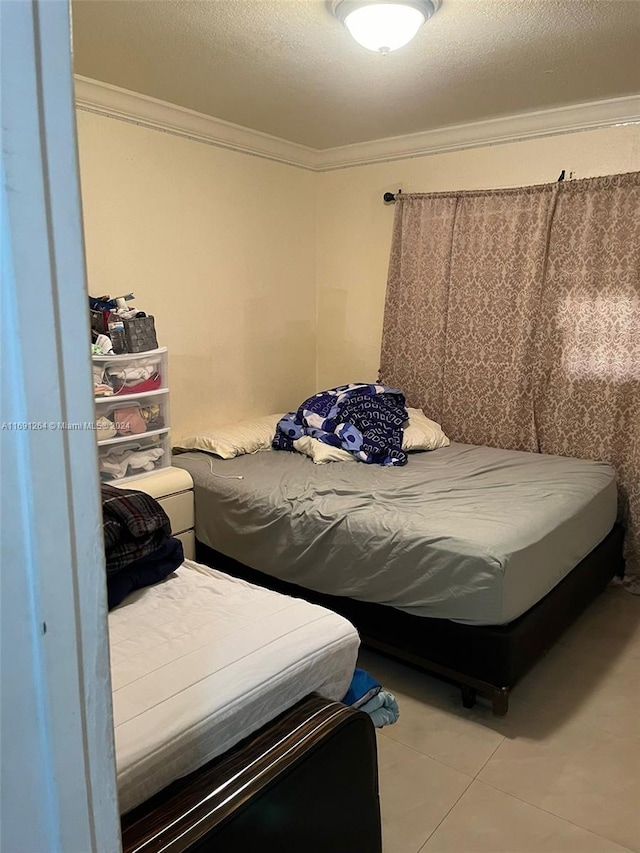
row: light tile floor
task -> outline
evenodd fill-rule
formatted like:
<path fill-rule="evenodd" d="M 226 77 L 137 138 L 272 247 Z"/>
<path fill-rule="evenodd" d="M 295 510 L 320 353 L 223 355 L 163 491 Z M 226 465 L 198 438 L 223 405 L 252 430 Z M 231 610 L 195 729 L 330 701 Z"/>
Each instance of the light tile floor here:
<path fill-rule="evenodd" d="M 612 586 L 601 596 L 513 691 L 507 717 L 494 718 L 487 704 L 467 710 L 462 707 L 458 689 L 366 649 L 361 652 L 360 665 L 378 678 L 398 699 L 401 715 L 397 724 L 377 731 L 385 853 L 604 853 L 640 852 L 640 599 Z"/>

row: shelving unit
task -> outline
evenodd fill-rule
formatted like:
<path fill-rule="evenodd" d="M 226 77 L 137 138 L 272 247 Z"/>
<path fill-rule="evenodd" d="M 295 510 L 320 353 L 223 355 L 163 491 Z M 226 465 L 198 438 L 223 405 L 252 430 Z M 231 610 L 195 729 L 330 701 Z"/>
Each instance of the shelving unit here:
<path fill-rule="evenodd" d="M 150 476 L 171 466 L 168 366 L 167 349 L 164 347 L 144 352 L 119 355 L 93 355 L 94 388 L 110 387 L 114 393 L 94 396 L 100 478 L 116 485 Z M 140 432 L 142 426 L 147 427 Z"/>
<path fill-rule="evenodd" d="M 116 377 L 126 371 L 136 371 L 145 375 L 151 369 L 159 376 L 158 387 L 151 390 L 136 391 L 136 386 L 108 395 L 94 397 L 96 424 L 104 418 L 110 421 L 116 434 L 106 438 L 100 438 L 100 430 L 96 429 L 100 472 L 102 479 L 114 485 L 143 491 L 156 498 L 169 517 L 172 534 L 182 542 L 185 558 L 194 559 L 195 548 L 193 482 L 189 474 L 184 470 L 171 467 L 168 367 L 167 348 L 160 348 L 150 351 L 132 354 L 100 356 L 93 356 L 94 381 L 104 378 L 106 384 L 117 387 L 118 381 Z M 119 433 L 117 429 L 122 412 L 128 409 L 135 409 L 139 412 L 156 406 L 163 425 L 135 435 Z M 128 453 L 136 452 L 141 446 L 143 452 L 150 449 L 163 450 L 162 454 L 154 463 L 152 471 L 145 471 L 128 465 L 123 476 L 107 478 L 110 458 L 120 472 Z M 115 460 L 122 458 L 120 466 Z"/>

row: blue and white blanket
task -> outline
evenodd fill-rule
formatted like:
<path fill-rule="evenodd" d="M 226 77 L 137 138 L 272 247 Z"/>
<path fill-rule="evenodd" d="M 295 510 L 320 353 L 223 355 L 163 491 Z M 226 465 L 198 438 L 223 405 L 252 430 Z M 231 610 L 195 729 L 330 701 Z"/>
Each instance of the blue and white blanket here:
<path fill-rule="evenodd" d="M 354 383 L 320 392 L 304 401 L 297 411 L 285 415 L 278 423 L 272 446 L 277 450 L 294 450 L 293 441 L 304 436 L 311 436 L 329 445 L 349 451 L 360 461 L 385 465 L 405 465 L 408 457 L 402 450 L 403 425 L 408 419 L 404 395 L 398 390 L 375 384 Z"/>

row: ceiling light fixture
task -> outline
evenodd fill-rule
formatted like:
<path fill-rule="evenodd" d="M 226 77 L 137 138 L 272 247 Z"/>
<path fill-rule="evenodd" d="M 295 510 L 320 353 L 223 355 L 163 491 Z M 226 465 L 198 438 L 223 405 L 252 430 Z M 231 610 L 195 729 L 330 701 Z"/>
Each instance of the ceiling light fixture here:
<path fill-rule="evenodd" d="M 366 49 L 384 54 L 404 46 L 413 39 L 424 22 L 432 16 L 440 5 L 440 0 L 367 0 L 333 0 L 333 13 L 345 26 L 356 41 Z"/>

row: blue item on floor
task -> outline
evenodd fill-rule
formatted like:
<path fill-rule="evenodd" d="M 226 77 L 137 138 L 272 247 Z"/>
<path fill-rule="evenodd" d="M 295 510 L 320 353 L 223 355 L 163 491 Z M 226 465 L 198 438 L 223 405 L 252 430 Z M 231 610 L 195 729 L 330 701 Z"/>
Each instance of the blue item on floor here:
<path fill-rule="evenodd" d="M 376 727 L 381 727 L 395 723 L 398 719 L 399 713 L 397 702 L 392 694 L 382 688 L 379 682 L 366 671 L 356 668 L 350 686 L 342 701 L 345 704 L 368 713 Z"/>
<path fill-rule="evenodd" d="M 346 694 L 342 700 L 343 704 L 356 708 L 358 708 L 378 693 L 382 689 L 380 683 L 364 670 L 356 668 L 349 688 Z"/>
<path fill-rule="evenodd" d="M 370 700 L 360 707 L 360 710 L 368 713 L 376 727 L 380 728 L 386 725 L 390 725 L 396 722 L 399 716 L 399 710 L 397 702 L 394 696 L 386 690 L 382 689 Z"/>

